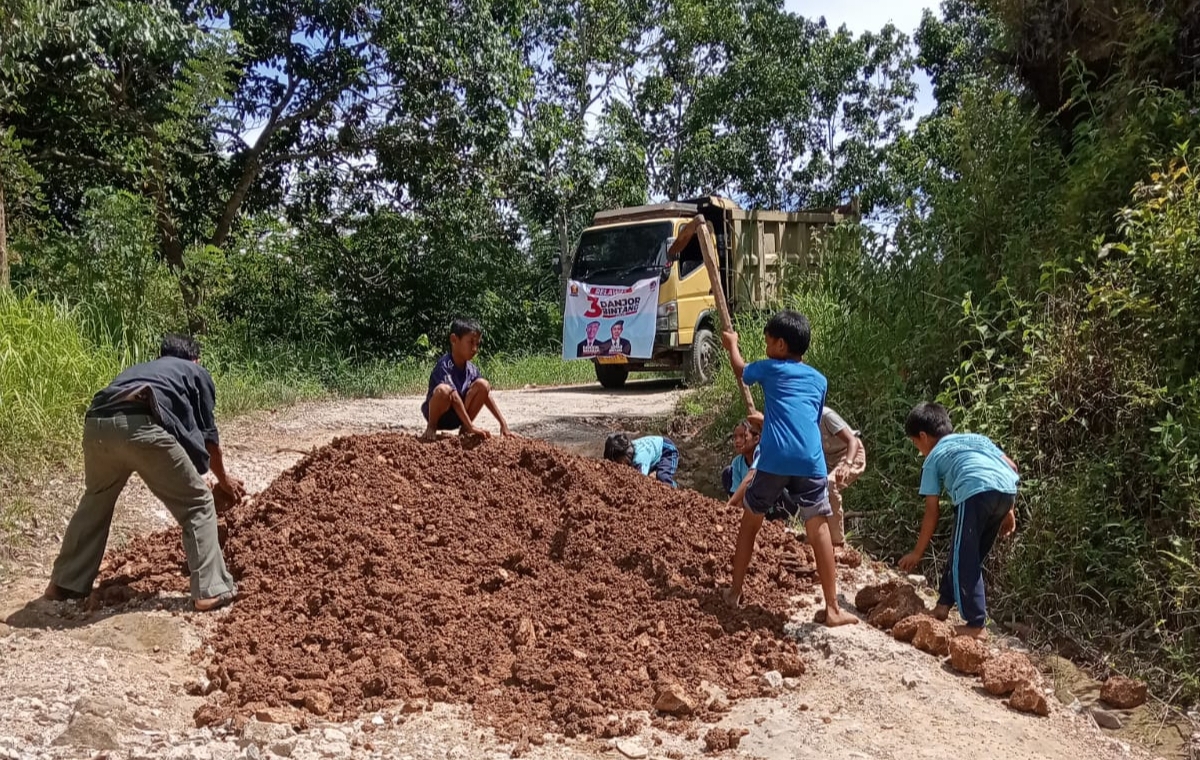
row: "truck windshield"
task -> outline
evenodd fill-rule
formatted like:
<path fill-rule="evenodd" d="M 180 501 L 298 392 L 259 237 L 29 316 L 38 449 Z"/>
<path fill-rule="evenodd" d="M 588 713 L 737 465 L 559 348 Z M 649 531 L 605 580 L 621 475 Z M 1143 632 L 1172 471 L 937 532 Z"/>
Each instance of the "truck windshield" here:
<path fill-rule="evenodd" d="M 673 225 L 669 222 L 665 222 L 587 231 L 583 233 L 575 257 L 571 273 L 571 279 L 592 281 L 599 277 L 605 279 L 619 278 L 653 267 L 663 267 L 667 264 L 665 242 L 671 235 Z"/>

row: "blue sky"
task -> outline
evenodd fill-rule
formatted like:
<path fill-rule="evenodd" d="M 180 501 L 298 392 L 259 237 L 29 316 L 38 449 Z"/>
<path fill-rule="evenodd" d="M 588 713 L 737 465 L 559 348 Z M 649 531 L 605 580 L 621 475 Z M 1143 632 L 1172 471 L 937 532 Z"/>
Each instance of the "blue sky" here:
<path fill-rule="evenodd" d="M 876 31 L 890 22 L 911 37 L 919 24 L 924 9 L 929 8 L 937 13 L 939 3 L 935 0 L 857 0 L 850 2 L 835 0 L 784 0 L 784 7 L 788 10 L 809 18 L 824 17 L 831 28 L 837 28 L 844 24 L 853 32 Z M 934 105 L 931 85 L 924 73 L 919 71 L 916 77 L 918 90 L 914 116 L 919 117 L 930 112 Z"/>

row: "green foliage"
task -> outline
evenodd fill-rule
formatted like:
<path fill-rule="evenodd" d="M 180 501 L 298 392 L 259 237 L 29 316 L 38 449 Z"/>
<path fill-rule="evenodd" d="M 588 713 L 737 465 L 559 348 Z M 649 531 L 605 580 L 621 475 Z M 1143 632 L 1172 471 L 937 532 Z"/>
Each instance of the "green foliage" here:
<path fill-rule="evenodd" d="M 31 296 L 19 297 L 7 292 L 0 292 L 0 472 L 8 478 L 34 471 L 38 463 L 59 460 L 64 442 L 75 440 L 81 427 L 82 415 L 96 390 L 105 385 L 119 371 L 123 358 L 110 344 L 94 343 L 85 336 L 90 330 L 83 315 L 60 303 L 46 303 Z"/>

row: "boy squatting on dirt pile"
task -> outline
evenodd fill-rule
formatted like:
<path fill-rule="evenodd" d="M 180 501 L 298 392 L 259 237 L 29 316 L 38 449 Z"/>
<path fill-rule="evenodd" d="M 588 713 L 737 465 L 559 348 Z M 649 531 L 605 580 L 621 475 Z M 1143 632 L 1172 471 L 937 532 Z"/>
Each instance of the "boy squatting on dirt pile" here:
<path fill-rule="evenodd" d="M 217 479 L 216 489 L 232 504 L 244 496 L 244 484 L 226 473 L 214 414 L 216 390 L 210 373 L 199 365 L 200 347 L 192 338 L 168 334 L 162 341 L 159 359 L 128 368 L 94 396 L 86 414 L 83 439 L 85 491 L 65 533 L 44 597 L 54 600 L 88 598 L 103 558 L 116 501 L 134 471 L 180 524 L 190 575 L 190 591 L 195 609 L 208 612 L 230 602 L 237 590 L 220 550 L 214 495 L 201 476 L 211 469 Z"/>

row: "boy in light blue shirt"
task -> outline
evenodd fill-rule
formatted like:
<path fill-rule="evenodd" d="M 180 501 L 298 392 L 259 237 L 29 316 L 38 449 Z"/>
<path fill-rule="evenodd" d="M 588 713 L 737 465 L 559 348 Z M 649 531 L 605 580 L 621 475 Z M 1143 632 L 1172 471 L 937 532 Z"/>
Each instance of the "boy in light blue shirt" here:
<path fill-rule="evenodd" d="M 957 606 L 967 625 L 956 627 L 955 634 L 985 638 L 986 605 L 982 566 L 997 537 L 1011 536 L 1016 526 L 1014 505 L 1019 480 L 1016 464 L 985 436 L 974 434 L 955 434 L 947 409 L 936 403 L 920 403 L 910 412 L 905 424 L 905 433 L 924 456 L 920 492 L 926 501 L 926 510 L 916 548 L 900 560 L 899 567 L 908 572 L 918 565 L 931 540 L 938 523 L 940 494 L 944 486 L 956 508 L 955 525 L 951 555 L 941 582 L 939 601 L 933 614 L 940 619 L 945 620 L 952 606 Z"/>
<path fill-rule="evenodd" d="M 605 444 L 604 459 L 628 464 L 637 468 L 645 475 L 653 475 L 657 480 L 674 488 L 676 487 L 675 476 L 678 466 L 679 458 L 678 449 L 670 439 L 662 436 L 647 436 L 631 439 L 626 433 L 614 433 L 609 435 Z"/>
<path fill-rule="evenodd" d="M 748 485 L 748 476 L 757 465 L 759 454 L 759 432 L 750 424 L 749 420 L 743 419 L 735 428 L 733 434 L 734 451 L 738 453 L 722 473 L 722 485 L 729 497 L 731 506 L 742 506 L 740 497 L 744 494 L 743 484 Z"/>
<path fill-rule="evenodd" d="M 753 553 L 756 538 L 764 520 L 801 518 L 815 555 L 825 606 L 816 618 L 830 627 L 858 623 L 856 616 L 839 609 L 835 557 L 828 522 L 832 512 L 827 493 L 827 474 L 819 423 L 827 389 L 825 376 L 802 362 L 811 342 L 811 328 L 805 315 L 786 309 L 773 316 L 764 327 L 768 359 L 746 364 L 738 349 L 738 335 L 728 331 L 722 335 L 734 373 L 749 385 L 758 384 L 763 387 L 765 413 L 748 416 L 749 423 L 761 429 L 758 462 L 742 497 L 743 509 L 733 564 L 732 584 L 724 593 L 725 602 L 731 606 L 739 605 L 745 578 Z"/>

